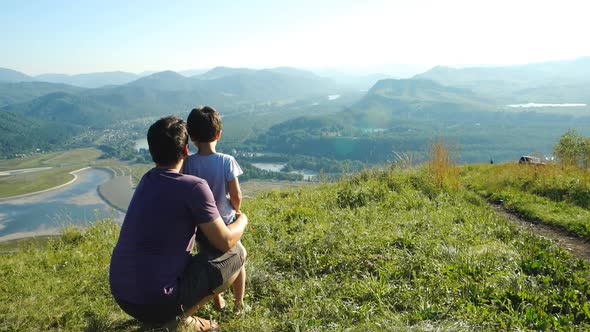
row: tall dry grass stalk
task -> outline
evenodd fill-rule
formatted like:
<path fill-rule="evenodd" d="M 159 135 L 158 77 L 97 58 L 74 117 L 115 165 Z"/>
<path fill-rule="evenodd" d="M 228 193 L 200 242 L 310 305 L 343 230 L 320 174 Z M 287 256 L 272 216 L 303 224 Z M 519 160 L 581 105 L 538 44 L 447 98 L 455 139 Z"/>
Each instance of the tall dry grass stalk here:
<path fill-rule="evenodd" d="M 392 151 L 393 155 L 393 160 L 391 165 L 392 169 L 396 169 L 411 170 L 413 169 L 413 157 L 411 153 L 409 153 L 403 152 L 399 153 L 395 151 Z"/>
<path fill-rule="evenodd" d="M 440 187 L 454 190 L 458 190 L 460 187 L 460 176 L 459 169 L 453 160 L 450 147 L 441 137 L 437 142 L 432 144 L 430 150 L 430 158 L 427 164 L 429 172 L 435 184 Z"/>

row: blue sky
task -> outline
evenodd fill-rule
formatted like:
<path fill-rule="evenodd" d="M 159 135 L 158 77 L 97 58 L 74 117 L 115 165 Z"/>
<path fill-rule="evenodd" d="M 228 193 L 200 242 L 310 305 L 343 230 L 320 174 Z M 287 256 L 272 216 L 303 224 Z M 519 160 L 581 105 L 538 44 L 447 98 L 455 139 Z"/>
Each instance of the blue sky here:
<path fill-rule="evenodd" d="M 589 6 L 583 1 L 506 0 L 486 1 L 449 0 L 445 1 L 431 0 L 398 1 L 394 0 L 240 1 L 219 0 L 215 1 L 31 1 L 0 1 L 0 66 L 21 71 L 28 74 L 55 73 L 77 73 L 118 70 L 136 72 L 151 70 L 180 70 L 223 66 L 262 68 L 282 65 L 309 68 L 374 68 L 387 64 L 451 65 L 524 63 L 571 58 L 590 55 L 586 32 L 590 31 Z"/>

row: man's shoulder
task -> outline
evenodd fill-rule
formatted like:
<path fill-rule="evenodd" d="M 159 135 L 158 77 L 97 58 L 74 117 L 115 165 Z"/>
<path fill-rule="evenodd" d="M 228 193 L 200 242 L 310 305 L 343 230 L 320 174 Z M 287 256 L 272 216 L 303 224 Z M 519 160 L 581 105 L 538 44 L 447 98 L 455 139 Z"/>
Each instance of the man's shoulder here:
<path fill-rule="evenodd" d="M 177 172 L 159 172 L 154 169 L 144 175 L 145 181 L 142 177 L 142 182 L 146 181 L 153 185 L 164 185 L 172 183 L 175 183 L 182 186 L 193 186 L 197 184 L 206 184 L 205 180 L 199 177 L 193 175 L 185 174 Z"/>
<path fill-rule="evenodd" d="M 201 184 L 207 185 L 207 184 L 206 180 L 194 175 L 186 174 L 179 173 L 179 175 L 178 180 L 189 185 L 203 185 Z"/>

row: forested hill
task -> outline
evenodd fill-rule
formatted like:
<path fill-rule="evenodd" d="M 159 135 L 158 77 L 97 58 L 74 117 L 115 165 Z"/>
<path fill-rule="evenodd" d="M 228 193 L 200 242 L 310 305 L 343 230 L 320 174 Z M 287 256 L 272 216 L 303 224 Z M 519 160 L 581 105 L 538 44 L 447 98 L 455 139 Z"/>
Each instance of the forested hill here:
<path fill-rule="evenodd" d="M 75 140 L 80 128 L 98 132 L 129 121 L 173 114 L 184 116 L 197 105 L 213 105 L 225 115 L 238 114 L 262 109 L 282 112 L 280 105 L 297 104 L 299 108 L 303 105 L 313 103 L 312 99 L 326 99 L 328 95 L 341 93 L 338 84 L 307 71 L 286 67 L 257 70 L 249 69 L 218 67 L 207 72 L 187 77 L 172 71 L 164 71 L 145 76 L 121 85 L 111 85 L 87 89 L 60 83 L 35 82 L 39 79 L 85 82 L 91 86 L 106 82 L 125 81 L 131 77 L 128 73 L 120 72 L 86 74 L 71 76 L 50 75 L 30 76 L 11 70 L 0 71 L 0 110 L 5 111 L 4 117 L 23 119 L 34 119 L 36 125 L 49 128 L 51 124 L 59 123 L 68 128 L 70 137 Z M 2 151 L 25 153 L 51 146 L 46 144 L 30 144 L 33 140 L 26 139 L 16 142 L 17 136 L 7 133 L 0 134 L 0 144 L 6 147 Z M 55 134 L 44 137 L 35 136 L 45 143 L 53 142 L 55 148 L 63 148 L 64 139 L 55 140 Z M 15 155 L 2 153 L 0 157 L 10 157 Z M 30 132 L 23 128 L 22 136 Z"/>
<path fill-rule="evenodd" d="M 1 108 L 10 104 L 16 104 L 26 102 L 38 97 L 56 92 L 77 93 L 81 92 L 84 89 L 78 87 L 64 84 L 60 84 L 43 82 L 0 82 L 0 108 Z"/>
<path fill-rule="evenodd" d="M 0 156 L 9 156 L 13 157 L 16 155 L 32 149 L 46 150 L 69 142 L 73 144 L 74 137 L 83 130 L 81 127 L 57 122 L 49 122 L 13 113 L 0 110 Z"/>
<path fill-rule="evenodd" d="M 117 121 L 149 116 L 159 116 L 172 113 L 182 113 L 199 104 L 211 104 L 224 109 L 226 114 L 240 107 L 241 104 L 254 105 L 261 103 L 293 101 L 311 96 L 323 96 L 337 92 L 338 88 L 333 82 L 295 69 L 280 68 L 275 70 L 252 70 L 248 71 L 225 69 L 223 75 L 219 74 L 219 69 L 201 75 L 186 77 L 172 71 L 159 72 L 120 86 L 111 86 L 94 89 L 79 89 L 47 83 L 24 84 L 18 82 L 25 90 L 18 90 L 16 84 L 0 86 L 6 92 L 2 98 L 6 101 L 2 109 L 16 113 L 53 121 L 60 121 L 95 127 L 104 127 Z M 26 96 L 34 98 L 25 101 Z"/>
<path fill-rule="evenodd" d="M 464 105 L 477 107 L 482 109 L 493 105 L 493 101 L 476 94 L 472 91 L 468 89 L 441 85 L 432 80 L 424 79 L 384 79 L 377 82 L 368 92 L 364 99 L 366 100 L 378 97 L 405 102 L 438 103 L 449 103 L 459 105 Z"/>

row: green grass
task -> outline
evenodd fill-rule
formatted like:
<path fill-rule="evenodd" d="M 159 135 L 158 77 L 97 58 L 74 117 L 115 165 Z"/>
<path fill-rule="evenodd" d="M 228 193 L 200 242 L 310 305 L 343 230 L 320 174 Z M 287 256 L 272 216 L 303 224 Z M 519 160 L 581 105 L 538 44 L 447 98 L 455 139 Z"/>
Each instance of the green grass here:
<path fill-rule="evenodd" d="M 64 164 L 81 165 L 87 165 L 97 159 L 101 155 L 100 151 L 94 148 L 82 148 L 80 149 L 76 149 L 65 151 L 40 154 L 33 155 L 25 158 L 18 158 L 14 159 L 0 160 L 0 169 L 15 169 L 39 167 L 52 166 L 56 167 Z"/>
<path fill-rule="evenodd" d="M 68 173 L 79 168 L 80 167 L 70 167 L 54 168 L 48 170 L 17 175 L 0 177 L 0 198 L 30 193 L 52 188 L 67 183 L 75 177 Z"/>
<path fill-rule="evenodd" d="M 257 196 L 260 194 L 275 190 L 282 190 L 292 188 L 305 188 L 314 187 L 318 184 L 313 182 L 293 181 L 279 181 L 265 180 L 251 179 L 251 180 L 240 182 L 240 185 L 245 198 L 252 198 Z"/>
<path fill-rule="evenodd" d="M 0 160 L 0 170 L 14 170 L 27 168 L 46 167 L 53 167 L 52 169 L 41 171 L 9 176 L 0 176 L 0 198 L 30 193 L 52 188 L 63 184 L 73 179 L 73 175 L 69 174 L 69 172 L 88 166 L 96 164 L 101 152 L 93 148 L 84 148 L 65 151 L 42 154 L 38 154 L 24 158 L 4 160 Z"/>
<path fill-rule="evenodd" d="M 423 170 L 413 172 L 391 171 L 367 171 L 334 184 L 264 193 L 244 202 L 243 211 L 249 216 L 250 224 L 242 241 L 249 253 L 246 299 L 253 309 L 242 319 L 230 314 L 219 314 L 208 305 L 198 313 L 202 316 L 213 316 L 225 331 L 344 331 L 455 330 L 463 331 L 566 330 L 590 329 L 590 273 L 584 262 L 561 250 L 552 242 L 525 232 L 495 214 L 477 194 L 461 189 L 447 189 L 436 185 Z M 65 331 L 137 331 L 141 326 L 121 311 L 110 296 L 108 281 L 109 258 L 119 231 L 118 226 L 106 221 L 97 223 L 83 232 L 70 229 L 44 247 L 32 246 L 16 253 L 0 255 L 0 331 L 60 330 Z"/>
<path fill-rule="evenodd" d="M 581 237 L 590 240 L 590 171 L 574 168 L 563 168 L 562 166 L 553 164 L 541 166 L 510 164 L 495 165 L 474 165 L 464 166 L 462 170 L 463 182 L 470 188 L 491 201 L 502 205 L 509 210 L 518 214 L 526 219 L 545 223 L 565 229 Z"/>
<path fill-rule="evenodd" d="M 54 236 L 37 236 L 39 237 L 34 237 L 17 239 L 0 242 L 0 254 L 3 254 L 21 250 L 23 250 L 31 246 L 38 247 L 44 247 Z"/>

